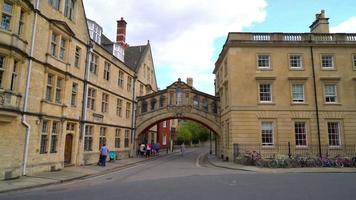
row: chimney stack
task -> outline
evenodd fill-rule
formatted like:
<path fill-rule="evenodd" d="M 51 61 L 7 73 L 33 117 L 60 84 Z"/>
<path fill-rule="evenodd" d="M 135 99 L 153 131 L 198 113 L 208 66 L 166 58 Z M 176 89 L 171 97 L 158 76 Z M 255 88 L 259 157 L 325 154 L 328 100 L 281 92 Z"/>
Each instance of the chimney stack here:
<path fill-rule="evenodd" d="M 125 48 L 129 46 L 128 45 L 126 42 L 126 27 L 127 23 L 123 18 L 122 16 L 121 19 L 117 21 L 117 31 L 116 42 L 120 44 L 121 46 Z"/>
<path fill-rule="evenodd" d="M 193 87 L 193 78 L 189 77 L 187 79 L 187 85 L 190 85 L 188 86 Z"/>
<path fill-rule="evenodd" d="M 325 10 L 321 10 L 320 14 L 316 14 L 316 18 L 314 22 L 313 22 L 311 26 L 309 26 L 311 34 L 312 33 L 329 33 L 329 21 L 328 23 L 329 18 L 326 18 L 325 15 Z"/>

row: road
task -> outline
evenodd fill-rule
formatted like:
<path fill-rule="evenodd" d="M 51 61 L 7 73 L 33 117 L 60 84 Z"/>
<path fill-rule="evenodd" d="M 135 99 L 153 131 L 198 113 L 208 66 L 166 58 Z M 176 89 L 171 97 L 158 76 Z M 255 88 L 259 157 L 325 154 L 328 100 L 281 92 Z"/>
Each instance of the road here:
<path fill-rule="evenodd" d="M 331 199 L 335 200 L 350 199 L 355 199 L 356 179 L 356 174 L 331 173 L 333 174 L 319 173 L 315 174 L 311 173 L 285 173 L 265 174 L 216 168 L 208 164 L 204 159 L 204 155 L 208 149 L 194 149 L 187 152 L 183 157 L 179 154 L 170 155 L 154 160 L 141 163 L 126 169 L 99 176 L 46 187 L 3 194 L 0 194 L 0 199 L 9 200 L 119 200 L 176 200 L 195 199 L 199 200 L 234 199 L 250 200 L 261 199 L 265 200 L 272 199 L 294 199 L 298 200 L 307 199 L 320 199 L 324 200 Z"/>

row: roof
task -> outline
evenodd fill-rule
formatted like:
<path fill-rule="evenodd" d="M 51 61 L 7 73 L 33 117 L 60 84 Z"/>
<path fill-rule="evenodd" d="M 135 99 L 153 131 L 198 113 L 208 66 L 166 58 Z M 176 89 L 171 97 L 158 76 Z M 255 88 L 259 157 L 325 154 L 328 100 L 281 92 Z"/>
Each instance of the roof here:
<path fill-rule="evenodd" d="M 107 37 L 103 34 L 101 34 L 101 45 L 108 51 L 112 53 L 113 51 L 113 46 L 114 42 L 113 42 Z"/>
<path fill-rule="evenodd" d="M 124 57 L 125 64 L 126 64 L 132 69 L 137 72 L 141 62 L 145 54 L 149 49 L 149 44 L 145 44 L 147 45 L 133 46 L 131 46 L 125 49 L 125 59 Z"/>

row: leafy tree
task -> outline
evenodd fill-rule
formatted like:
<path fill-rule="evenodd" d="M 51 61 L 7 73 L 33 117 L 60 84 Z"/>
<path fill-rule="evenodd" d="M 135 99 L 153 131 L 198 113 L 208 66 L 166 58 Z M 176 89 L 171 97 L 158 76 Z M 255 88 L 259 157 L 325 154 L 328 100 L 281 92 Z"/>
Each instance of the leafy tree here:
<path fill-rule="evenodd" d="M 208 129 L 200 124 L 193 121 L 185 121 L 181 123 L 180 124 L 177 131 L 178 134 L 177 135 L 178 143 L 181 144 L 182 142 L 189 143 L 197 144 L 198 143 L 201 141 L 207 141 L 209 138 L 209 129 Z"/>

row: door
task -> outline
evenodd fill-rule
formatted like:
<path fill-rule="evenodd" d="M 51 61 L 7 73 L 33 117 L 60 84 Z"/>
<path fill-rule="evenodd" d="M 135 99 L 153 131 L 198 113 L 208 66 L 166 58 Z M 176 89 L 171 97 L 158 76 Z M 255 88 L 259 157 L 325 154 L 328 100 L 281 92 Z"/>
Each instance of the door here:
<path fill-rule="evenodd" d="M 71 134 L 67 134 L 66 136 L 65 143 L 64 160 L 65 164 L 70 164 L 71 162 L 72 153 L 72 149 L 73 135 Z"/>

